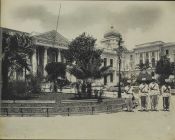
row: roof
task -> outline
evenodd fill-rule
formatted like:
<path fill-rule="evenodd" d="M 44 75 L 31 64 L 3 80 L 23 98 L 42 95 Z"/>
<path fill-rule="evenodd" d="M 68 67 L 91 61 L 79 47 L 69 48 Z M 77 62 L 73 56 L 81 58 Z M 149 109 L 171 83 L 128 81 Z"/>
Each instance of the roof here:
<path fill-rule="evenodd" d="M 3 32 L 16 33 L 21 34 L 25 34 L 29 35 L 29 33 L 22 31 L 12 29 L 8 28 L 1 27 L 2 31 Z"/>
<path fill-rule="evenodd" d="M 46 41 L 46 40 L 53 43 L 55 42 L 55 43 L 63 46 L 67 46 L 69 44 L 69 40 L 63 36 L 59 33 L 54 30 L 50 31 L 47 32 L 43 33 L 42 33 L 38 35 L 33 35 L 34 38 L 41 40 Z"/>
<path fill-rule="evenodd" d="M 149 42 L 141 44 L 136 45 L 136 49 L 135 47 L 134 50 L 137 49 L 149 47 L 161 45 L 165 44 L 164 43 L 163 41 L 155 41 L 153 42 Z"/>
<path fill-rule="evenodd" d="M 113 37 L 120 37 L 121 35 L 117 30 L 116 31 L 112 25 L 110 29 L 110 30 L 104 34 L 104 38 Z"/>

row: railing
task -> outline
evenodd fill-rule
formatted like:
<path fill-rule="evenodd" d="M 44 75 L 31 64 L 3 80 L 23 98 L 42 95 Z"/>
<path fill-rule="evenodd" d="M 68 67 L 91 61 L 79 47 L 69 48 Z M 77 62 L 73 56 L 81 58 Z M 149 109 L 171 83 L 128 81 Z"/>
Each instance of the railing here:
<path fill-rule="evenodd" d="M 60 115 L 64 116 L 81 115 L 92 115 L 102 113 L 113 113 L 117 112 L 122 111 L 125 104 L 122 100 L 118 102 L 112 101 L 114 102 L 103 102 L 98 104 L 97 101 L 98 100 L 88 100 L 87 99 L 86 104 L 82 104 L 83 101 L 78 102 L 81 104 L 74 104 L 75 102 L 77 103 L 77 101 L 64 100 L 61 105 L 57 105 L 56 106 L 55 101 L 39 101 L 40 106 L 36 105 L 38 104 L 35 100 L 35 103 L 31 101 L 16 101 L 16 103 L 13 101 L 3 101 L 5 105 L 6 104 L 8 103 L 7 107 L 3 105 L 1 108 L 2 109 L 1 112 L 3 116 L 11 116 L 15 115 L 23 117 L 24 116 L 34 116 L 39 115 L 39 116 L 43 115 L 49 117 L 49 116 Z M 55 105 L 53 106 L 48 106 L 48 103 L 52 105 Z M 29 105 L 32 104 L 32 106 Z"/>

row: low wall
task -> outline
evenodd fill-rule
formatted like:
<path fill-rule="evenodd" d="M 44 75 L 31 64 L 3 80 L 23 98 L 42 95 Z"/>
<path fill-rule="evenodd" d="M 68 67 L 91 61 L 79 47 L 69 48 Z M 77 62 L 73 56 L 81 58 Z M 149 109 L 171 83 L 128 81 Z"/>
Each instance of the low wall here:
<path fill-rule="evenodd" d="M 48 116 L 55 115 L 64 115 L 68 116 L 77 114 L 81 115 L 90 114 L 107 113 L 117 112 L 122 110 L 124 104 L 125 104 L 123 99 L 105 99 L 101 102 L 93 102 L 88 101 L 83 102 L 81 99 L 81 102 L 75 102 L 75 101 L 67 103 L 67 102 L 59 104 L 55 103 L 53 102 L 55 101 L 38 101 L 40 102 L 34 101 L 10 101 L 3 101 L 2 106 L 3 107 L 7 107 L 8 109 L 8 113 L 7 110 L 2 109 L 1 112 L 2 115 L 10 115 L 8 116 L 14 115 L 18 115 L 22 116 L 27 115 L 27 116 L 40 115 L 46 115 L 47 112 L 50 115 Z M 45 108 L 50 107 L 48 110 Z M 22 111 L 21 109 L 22 106 Z"/>

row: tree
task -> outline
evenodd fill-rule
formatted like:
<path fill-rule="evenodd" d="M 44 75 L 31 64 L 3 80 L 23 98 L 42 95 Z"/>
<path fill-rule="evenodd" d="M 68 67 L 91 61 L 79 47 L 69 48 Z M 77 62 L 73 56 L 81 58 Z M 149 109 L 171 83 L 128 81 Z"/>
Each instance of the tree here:
<path fill-rule="evenodd" d="M 54 92 L 57 92 L 57 85 L 60 89 L 61 90 L 63 89 L 61 88 L 69 83 L 67 79 L 66 78 L 66 64 L 65 64 L 61 62 L 50 62 L 52 63 L 48 63 L 45 68 L 45 69 L 48 74 L 47 78 L 49 79 L 47 80 L 54 83 Z"/>
<path fill-rule="evenodd" d="M 172 73 L 173 75 L 173 70 L 172 65 L 169 60 L 166 56 L 162 56 L 161 58 L 157 63 L 156 67 L 156 71 L 155 71 L 158 75 L 159 73 L 159 78 L 158 79 L 161 85 L 162 84 L 164 83 L 166 78 L 168 78 Z"/>
<path fill-rule="evenodd" d="M 30 65 L 28 61 L 28 57 L 31 55 L 32 55 L 34 47 L 32 37 L 29 36 L 23 33 L 23 34 L 16 33 L 12 34 L 11 34 L 8 32 L 4 31 L 2 35 L 2 74 L 3 86 L 2 91 L 5 92 L 7 91 L 8 87 L 8 83 L 9 79 L 8 74 L 9 76 L 11 72 L 21 69 L 25 68 L 26 70 L 31 71 L 30 69 Z"/>
<path fill-rule="evenodd" d="M 111 74 L 110 70 L 110 66 L 106 67 L 102 67 L 102 65 L 103 59 L 101 58 L 102 50 L 95 48 L 95 43 L 96 41 L 97 40 L 92 37 L 83 33 L 72 41 L 68 47 L 68 50 L 66 50 L 63 52 L 64 56 L 69 64 L 70 65 L 68 69 L 70 73 L 76 77 L 78 79 L 79 79 L 83 80 L 83 84 L 84 82 L 88 82 L 90 88 L 94 79 L 101 79 L 103 76 Z M 89 93 L 89 96 L 91 96 L 91 93 Z M 91 91 L 91 90 L 92 89 L 88 90 Z"/>
<path fill-rule="evenodd" d="M 139 63 L 137 66 L 137 68 L 141 71 L 148 70 L 146 69 L 150 68 L 149 62 L 147 61 L 144 63 Z"/>

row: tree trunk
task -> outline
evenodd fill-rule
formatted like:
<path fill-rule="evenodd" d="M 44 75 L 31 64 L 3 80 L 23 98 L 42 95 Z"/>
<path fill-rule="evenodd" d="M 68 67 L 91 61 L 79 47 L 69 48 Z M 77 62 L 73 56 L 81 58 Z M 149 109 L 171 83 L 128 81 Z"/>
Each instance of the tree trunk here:
<path fill-rule="evenodd" d="M 2 84 L 3 82 L 2 87 L 2 94 L 6 94 L 8 91 L 8 72 L 9 70 L 8 61 L 5 57 L 3 61 L 2 59 Z"/>

